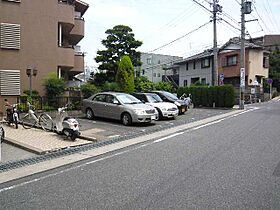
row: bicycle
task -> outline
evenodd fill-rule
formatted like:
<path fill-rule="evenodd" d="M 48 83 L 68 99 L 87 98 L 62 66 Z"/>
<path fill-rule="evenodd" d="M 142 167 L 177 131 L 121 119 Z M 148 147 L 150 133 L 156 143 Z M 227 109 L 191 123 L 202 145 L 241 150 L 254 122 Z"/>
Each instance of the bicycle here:
<path fill-rule="evenodd" d="M 189 94 L 187 95 L 186 93 L 182 93 L 184 94 L 178 99 L 183 100 L 187 103 L 187 107 L 190 108 L 191 104 L 192 106 L 191 94 Z"/>
<path fill-rule="evenodd" d="M 37 127 L 41 128 L 46 131 L 53 131 L 54 124 L 52 119 L 48 114 L 44 113 L 40 114 L 38 118 L 37 114 L 34 112 L 35 108 L 28 102 L 27 101 L 28 107 L 28 113 L 23 116 L 22 119 L 22 124 L 23 128 L 28 129 L 29 129 L 33 127 Z"/>

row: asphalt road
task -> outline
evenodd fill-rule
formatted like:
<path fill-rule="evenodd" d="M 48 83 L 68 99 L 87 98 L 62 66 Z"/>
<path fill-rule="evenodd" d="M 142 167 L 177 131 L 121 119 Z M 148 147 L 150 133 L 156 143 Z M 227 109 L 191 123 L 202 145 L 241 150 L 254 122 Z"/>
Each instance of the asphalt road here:
<path fill-rule="evenodd" d="M 172 133 L 168 136 L 154 139 L 147 142 L 74 164 L 8 183 L 0 185 L 0 197 L 1 209 L 280 209 L 280 132 L 279 128 L 280 122 L 280 102 L 279 102 L 266 103 L 255 105 L 243 112 L 232 116 L 176 133 Z"/>
<path fill-rule="evenodd" d="M 137 133 L 144 134 L 148 130 L 152 130 L 160 128 L 158 127 L 174 126 L 177 124 L 188 123 L 225 113 L 232 110 L 207 109 L 191 109 L 183 115 L 178 116 L 175 120 L 169 119 L 158 121 L 154 123 L 150 124 L 135 124 L 131 126 L 126 126 L 122 125 L 120 121 L 115 121 L 104 119 L 99 118 L 94 120 L 89 120 L 83 117 L 79 117 L 78 120 L 81 125 L 81 130 L 82 134 L 85 130 L 92 129 L 98 132 L 95 132 L 94 137 L 99 141 L 105 140 L 116 137 L 127 136 L 132 136 Z M 3 142 L 2 147 L 2 161 L 5 162 L 24 159 L 26 158 L 39 156 L 31 152 L 24 150 L 15 146 Z"/>

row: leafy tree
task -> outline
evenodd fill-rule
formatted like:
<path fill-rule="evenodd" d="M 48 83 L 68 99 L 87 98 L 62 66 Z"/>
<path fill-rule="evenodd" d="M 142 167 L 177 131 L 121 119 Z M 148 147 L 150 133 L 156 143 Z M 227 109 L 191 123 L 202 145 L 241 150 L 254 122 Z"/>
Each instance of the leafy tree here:
<path fill-rule="evenodd" d="M 269 60 L 270 61 L 269 72 L 269 76 L 272 80 L 273 78 L 273 87 L 276 87 L 278 92 L 280 91 L 280 51 L 278 47 L 277 46 L 275 50 L 271 52 Z"/>
<path fill-rule="evenodd" d="M 129 92 L 133 92 L 135 88 L 134 81 L 134 68 L 132 64 L 131 60 L 129 56 L 126 55 L 121 58 L 121 59 L 118 66 L 118 70 L 116 76 L 116 80 L 118 84 L 122 91 L 129 93 Z"/>
<path fill-rule="evenodd" d="M 87 82 L 88 83 L 86 83 L 82 85 L 81 86 L 81 91 L 83 95 L 84 98 L 87 98 L 94 94 L 98 92 L 98 90 L 96 86 Z"/>
<path fill-rule="evenodd" d="M 131 28 L 127 26 L 123 25 L 118 25 L 113 27 L 113 29 L 108 29 L 105 33 L 108 35 L 106 39 L 102 40 L 102 44 L 108 49 L 102 50 L 98 50 L 97 55 L 95 59 L 97 63 L 101 63 L 98 68 L 100 70 L 106 70 L 106 74 L 107 81 L 111 82 L 115 81 L 115 78 L 118 67 L 118 63 L 123 55 L 128 55 L 131 59 L 133 66 L 141 66 L 141 53 L 135 50 L 142 45 L 142 41 L 135 40 L 134 35 Z"/>
<path fill-rule="evenodd" d="M 47 78 L 45 78 L 43 83 L 45 87 L 46 92 L 46 96 L 47 96 L 49 100 L 53 100 L 57 97 L 63 95 L 64 91 L 64 90 L 66 86 L 65 82 L 63 78 L 58 78 L 55 72 L 50 72 Z"/>
<path fill-rule="evenodd" d="M 143 76 L 139 76 L 141 77 L 137 77 L 135 81 L 135 87 L 136 91 L 143 92 L 147 91 L 155 89 L 154 88 L 154 83 L 148 80 L 148 78 Z"/>
<path fill-rule="evenodd" d="M 159 83 L 155 83 L 154 88 L 157 90 L 163 90 L 169 92 L 174 92 L 174 89 L 172 84 L 168 82 L 157 82 Z"/>
<path fill-rule="evenodd" d="M 102 90 L 105 91 L 113 91 L 117 92 L 121 91 L 121 89 L 118 83 L 116 82 L 105 82 L 102 87 Z"/>

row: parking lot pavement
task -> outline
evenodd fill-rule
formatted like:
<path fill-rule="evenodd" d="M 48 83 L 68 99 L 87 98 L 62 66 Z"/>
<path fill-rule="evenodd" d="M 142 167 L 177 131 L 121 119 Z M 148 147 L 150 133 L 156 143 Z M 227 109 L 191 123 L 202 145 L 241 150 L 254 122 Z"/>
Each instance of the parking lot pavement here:
<path fill-rule="evenodd" d="M 4 125 L 3 125 L 6 133 L 6 137 L 5 139 L 9 144 L 16 145 L 25 150 L 29 151 L 30 153 L 16 149 L 12 153 L 12 148 L 6 146 L 2 149 L 2 153 L 5 154 L 2 158 L 2 162 L 5 162 L 17 159 L 22 159 L 26 156 L 45 153 L 60 150 L 65 148 L 74 147 L 87 144 L 91 144 L 95 141 L 101 141 L 124 137 L 131 138 L 137 135 L 144 135 L 151 132 L 163 130 L 168 127 L 173 127 L 177 125 L 187 124 L 196 121 L 217 115 L 224 114 L 233 110 L 203 109 L 190 109 L 183 115 L 178 116 L 175 120 L 168 119 L 168 120 L 157 121 L 151 124 L 135 124 L 131 126 L 123 126 L 120 121 L 114 121 L 103 119 L 87 120 L 81 113 L 77 113 L 78 120 L 81 125 L 81 132 L 82 138 L 77 139 L 74 142 L 66 139 L 64 137 L 52 132 L 48 132 L 34 128 L 25 130 L 20 124 L 18 129 Z M 8 148 L 12 154 L 7 154 L 7 151 L 3 151 Z"/>

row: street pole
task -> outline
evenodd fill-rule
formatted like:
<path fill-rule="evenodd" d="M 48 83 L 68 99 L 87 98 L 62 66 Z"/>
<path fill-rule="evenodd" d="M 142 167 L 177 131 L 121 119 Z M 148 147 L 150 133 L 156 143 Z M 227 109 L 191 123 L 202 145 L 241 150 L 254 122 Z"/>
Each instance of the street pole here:
<path fill-rule="evenodd" d="M 32 73 L 29 77 L 29 93 L 31 99 L 32 97 Z"/>
<path fill-rule="evenodd" d="M 245 76 L 246 78 L 245 69 L 245 7 L 244 0 L 241 0 L 241 41 L 240 58 L 240 94 L 239 107 L 240 109 L 244 109 L 244 101 L 245 83 Z"/>
<path fill-rule="evenodd" d="M 213 77 L 212 85 L 218 86 L 218 56 L 217 39 L 217 22 L 216 24 L 217 18 L 217 12 L 221 12 L 221 8 L 220 5 L 217 4 L 218 1 L 217 0 L 213 0 L 213 39 L 214 37 L 213 44 L 213 52 L 214 56 L 213 63 L 213 68 L 212 79 Z"/>

